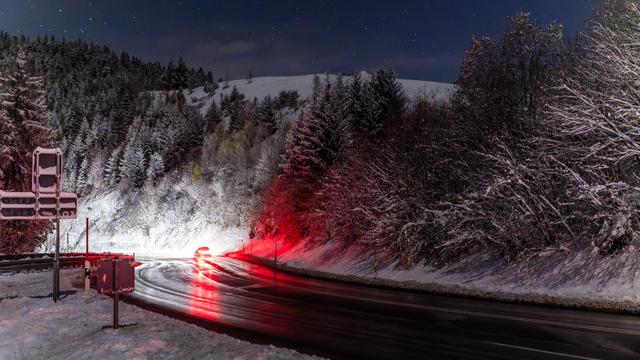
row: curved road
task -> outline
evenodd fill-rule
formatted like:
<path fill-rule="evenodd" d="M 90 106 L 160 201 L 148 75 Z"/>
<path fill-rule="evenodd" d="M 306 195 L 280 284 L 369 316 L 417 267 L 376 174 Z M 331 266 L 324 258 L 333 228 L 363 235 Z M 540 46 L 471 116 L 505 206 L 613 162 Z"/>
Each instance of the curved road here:
<path fill-rule="evenodd" d="M 339 358 L 404 359 L 408 358 L 439 359 L 640 359 L 640 317 L 484 301 L 404 291 L 396 291 L 317 280 L 274 271 L 266 267 L 229 258 L 215 257 L 206 262 L 187 259 L 148 259 L 137 269 L 136 290 L 127 300 L 142 306 L 254 341 L 285 346 L 307 353 Z"/>

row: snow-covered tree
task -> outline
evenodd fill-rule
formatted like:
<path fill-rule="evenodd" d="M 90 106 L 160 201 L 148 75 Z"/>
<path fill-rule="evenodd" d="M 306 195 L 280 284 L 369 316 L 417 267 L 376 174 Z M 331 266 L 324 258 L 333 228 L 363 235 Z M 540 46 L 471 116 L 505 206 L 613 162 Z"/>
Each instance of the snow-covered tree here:
<path fill-rule="evenodd" d="M 405 93 L 401 85 L 397 80 L 394 72 L 389 70 L 379 69 L 373 73 L 370 83 L 374 98 L 379 99 L 379 122 L 397 119 L 402 113 L 407 102 Z M 377 123 L 373 127 L 376 134 L 384 125 Z"/>
<path fill-rule="evenodd" d="M 218 88 L 218 84 L 214 79 L 213 74 L 209 71 L 207 74 L 206 81 L 204 85 L 204 91 L 208 94 L 209 94 L 213 95 Z"/>
<path fill-rule="evenodd" d="M 222 116 L 219 108 L 215 101 L 212 101 L 210 106 L 205 115 L 205 130 L 207 134 L 211 132 L 219 125 L 222 120 Z"/>
<path fill-rule="evenodd" d="M 220 107 L 224 118 L 227 123 L 227 128 L 226 129 L 228 133 L 232 133 L 242 128 L 246 119 L 246 106 L 247 102 L 244 95 L 238 91 L 238 89 L 234 86 L 230 94 L 223 97 Z"/>
<path fill-rule="evenodd" d="M 48 120 L 48 112 L 42 78 L 31 76 L 27 71 L 27 59 L 24 50 L 19 50 L 14 72 L 0 76 L 0 127 L 3 138 L 0 142 L 0 173 L 2 177 L 0 181 L 4 189 L 14 191 L 29 191 L 31 182 L 32 152 L 38 146 L 46 147 L 52 145 L 52 133 L 47 126 Z M 44 221 L 40 222 L 25 222 L 11 221 L 4 223 L 0 230 L 0 253 L 7 253 L 33 251 L 35 247 L 45 239 L 49 223 Z"/>
<path fill-rule="evenodd" d="M 164 173 L 164 163 L 163 159 L 161 155 L 157 153 L 154 153 L 150 156 L 146 176 L 147 179 L 153 181 L 161 177 Z"/>
<path fill-rule="evenodd" d="M 84 157 L 81 162 L 81 164 L 77 171 L 77 176 L 75 182 L 75 187 L 77 192 L 82 193 L 86 191 L 90 186 L 88 179 L 90 167 L 88 157 Z"/>
<path fill-rule="evenodd" d="M 134 142 L 130 142 L 124 147 L 123 154 L 119 169 L 122 178 L 127 180 L 134 186 L 141 186 L 145 180 L 146 172 L 146 164 L 145 157 L 141 144 Z"/>
<path fill-rule="evenodd" d="M 104 172 L 104 180 L 107 185 L 113 185 L 120 181 L 120 173 L 119 166 L 121 159 L 123 149 L 122 145 L 113 150 L 110 155 L 105 165 Z"/>
<path fill-rule="evenodd" d="M 472 177 L 478 185 L 455 200 L 442 201 L 442 209 L 435 209 L 432 213 L 450 237 L 446 239 L 446 249 L 467 249 L 478 244 L 498 246 L 508 255 L 534 249 L 553 247 L 591 248 L 604 253 L 612 253 L 622 248 L 638 235 L 639 223 L 635 210 L 638 206 L 638 156 L 640 152 L 640 109 L 636 95 L 640 90 L 640 47 L 640 4 L 634 1 L 612 0 L 601 2 L 598 12 L 583 35 L 567 68 L 557 74 L 545 99 L 544 111 L 538 117 L 538 122 L 531 124 L 527 137 L 514 144 L 508 140 L 498 139 L 492 152 L 480 151 L 481 161 L 487 164 L 481 176 Z M 525 103 L 536 107 L 525 94 L 535 95 L 537 89 L 528 85 L 516 93 L 521 116 L 529 117 Z M 522 21 L 517 21 L 516 29 L 524 28 Z M 526 80 L 520 85 L 533 84 Z"/>
<path fill-rule="evenodd" d="M 344 138 L 339 124 L 326 113 L 327 107 L 325 101 L 317 101 L 304 111 L 301 118 L 296 126 L 291 132 L 287 144 L 281 167 L 285 175 L 295 182 L 311 182 L 335 160 L 344 144 Z M 327 91 L 323 91 L 326 97 Z"/>
<path fill-rule="evenodd" d="M 275 132 L 277 128 L 276 119 L 276 108 L 275 110 L 276 103 L 274 99 L 270 96 L 266 96 L 260 103 L 256 110 L 256 115 L 258 123 L 262 126 L 266 133 L 266 136 L 270 136 Z"/>
<path fill-rule="evenodd" d="M 526 133 L 535 119 L 540 115 L 540 105 L 543 100 L 543 89 L 553 68 L 557 65 L 562 53 L 562 27 L 555 24 L 544 27 L 540 27 L 533 23 L 528 14 L 522 12 L 510 17 L 507 30 L 498 42 L 486 37 L 478 39 L 474 37 L 471 47 L 466 53 L 457 82 L 459 90 L 456 94 L 459 105 L 458 110 L 468 123 L 469 132 L 479 141 L 483 138 L 489 138 L 500 133 L 514 136 L 519 133 Z"/>

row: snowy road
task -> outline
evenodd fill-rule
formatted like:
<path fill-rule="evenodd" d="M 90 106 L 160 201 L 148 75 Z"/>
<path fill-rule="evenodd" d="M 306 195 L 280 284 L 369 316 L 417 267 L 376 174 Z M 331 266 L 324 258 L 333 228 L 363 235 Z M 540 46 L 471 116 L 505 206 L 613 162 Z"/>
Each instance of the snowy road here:
<path fill-rule="evenodd" d="M 357 357 L 372 358 L 531 359 L 628 359 L 640 357 L 640 317 L 569 310 L 475 300 L 357 286 L 305 278 L 273 271 L 268 268 L 234 259 L 216 257 L 207 262 L 184 259 L 148 259 L 137 271 L 136 291 L 130 301 L 217 329 L 224 329 L 236 336 L 240 334 L 251 340 L 287 346 L 304 352 L 343 358 Z"/>

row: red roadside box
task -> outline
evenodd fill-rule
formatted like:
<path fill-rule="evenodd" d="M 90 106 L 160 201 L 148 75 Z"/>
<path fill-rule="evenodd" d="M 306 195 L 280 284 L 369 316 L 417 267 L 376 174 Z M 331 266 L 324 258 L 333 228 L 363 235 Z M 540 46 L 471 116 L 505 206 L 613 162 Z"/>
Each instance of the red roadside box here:
<path fill-rule="evenodd" d="M 134 263 L 133 259 L 129 258 L 119 259 L 121 258 L 102 258 L 98 260 L 97 281 L 97 292 L 101 294 L 113 294 L 116 292 L 120 294 L 125 293 L 132 293 L 135 289 L 135 276 Z M 114 283 L 114 267 L 117 267 L 117 284 Z"/>

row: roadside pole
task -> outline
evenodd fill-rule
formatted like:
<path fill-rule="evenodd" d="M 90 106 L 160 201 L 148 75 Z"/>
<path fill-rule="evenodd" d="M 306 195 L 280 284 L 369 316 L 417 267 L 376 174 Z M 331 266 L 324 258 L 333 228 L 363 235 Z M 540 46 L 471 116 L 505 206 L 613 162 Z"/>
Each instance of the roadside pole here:
<path fill-rule="evenodd" d="M 59 280 L 60 252 L 60 220 L 58 216 L 56 219 L 56 236 L 55 251 L 53 269 L 53 299 L 56 303 L 59 299 Z"/>
<path fill-rule="evenodd" d="M 89 251 L 89 219 L 87 216 L 86 221 L 86 238 L 85 259 L 85 292 L 89 292 L 90 290 L 90 269 L 91 267 L 90 262 L 88 257 Z"/>
<path fill-rule="evenodd" d="M 88 260 L 89 248 L 89 219 L 87 216 L 86 221 L 86 232 L 85 230 L 86 236 L 86 245 L 85 249 L 86 255 L 85 255 L 87 260 Z"/>
<path fill-rule="evenodd" d="M 114 301 L 113 306 L 113 329 L 118 329 L 119 327 L 119 285 L 118 272 L 119 258 L 115 257 L 113 261 L 113 297 Z"/>

